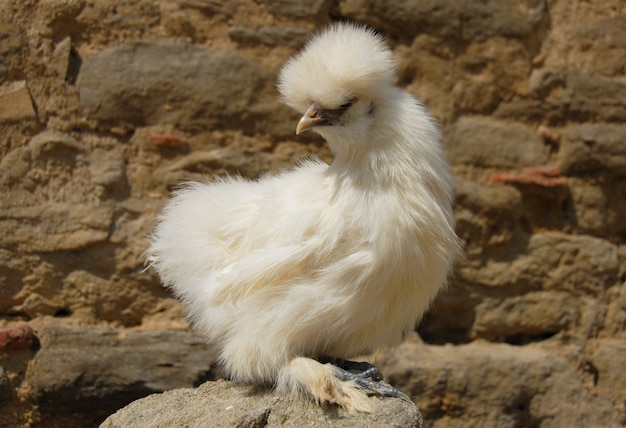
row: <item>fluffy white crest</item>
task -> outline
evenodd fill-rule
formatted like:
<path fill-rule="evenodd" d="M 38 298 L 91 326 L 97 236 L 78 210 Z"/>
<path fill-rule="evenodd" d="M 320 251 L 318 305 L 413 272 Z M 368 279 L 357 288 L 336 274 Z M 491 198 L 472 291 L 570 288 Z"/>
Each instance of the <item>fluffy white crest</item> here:
<path fill-rule="evenodd" d="M 286 103 L 298 111 L 304 112 L 314 100 L 325 108 L 336 108 L 345 102 L 347 98 L 366 96 L 371 99 L 376 99 L 381 89 L 393 85 L 395 80 L 395 68 L 391 52 L 380 35 L 373 30 L 357 24 L 341 23 L 332 25 L 314 36 L 307 44 L 302 51 L 290 59 L 281 70 L 278 81 L 278 87 Z"/>

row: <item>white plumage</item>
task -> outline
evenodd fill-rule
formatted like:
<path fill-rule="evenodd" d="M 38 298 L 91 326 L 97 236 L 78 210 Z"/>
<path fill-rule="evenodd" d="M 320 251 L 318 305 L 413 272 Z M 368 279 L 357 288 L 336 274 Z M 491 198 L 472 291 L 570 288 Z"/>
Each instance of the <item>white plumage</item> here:
<path fill-rule="evenodd" d="M 237 178 L 186 184 L 175 193 L 160 216 L 148 253 L 151 264 L 184 305 L 192 324 L 219 352 L 219 362 L 233 379 L 248 383 L 273 384 L 278 392 L 307 395 L 319 402 L 333 402 L 352 410 L 370 411 L 373 403 L 367 393 L 382 393 L 369 381 L 364 381 L 331 364 L 316 361 L 324 356 L 347 358 L 400 342 L 405 333 L 412 330 L 446 280 L 459 250 L 452 209 L 453 181 L 441 146 L 438 126 L 417 100 L 394 85 L 395 73 L 391 52 L 376 32 L 354 24 L 336 24 L 320 32 L 281 69 L 278 86 L 286 102 L 303 114 L 296 131 L 314 130 L 326 139 L 335 156 L 331 165 L 311 160 L 288 172 L 254 181 Z"/>

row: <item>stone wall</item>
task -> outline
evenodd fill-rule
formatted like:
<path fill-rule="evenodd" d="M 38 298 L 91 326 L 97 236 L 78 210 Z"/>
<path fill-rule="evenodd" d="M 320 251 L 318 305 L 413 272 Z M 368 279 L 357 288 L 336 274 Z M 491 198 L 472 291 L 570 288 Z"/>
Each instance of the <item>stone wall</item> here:
<path fill-rule="evenodd" d="M 423 100 L 443 126 L 448 154 L 458 183 L 456 217 L 466 253 L 447 292 L 442 294 L 418 330 L 421 340 L 414 338 L 397 349 L 373 355 L 394 383 L 413 396 L 429 427 L 466 423 L 476 426 L 565 426 L 569 425 L 624 426 L 626 383 L 626 279 L 626 6 L 620 0 L 576 1 L 560 0 L 418 1 L 346 0 L 342 1 L 82 0 L 0 0 L 0 353 L 0 425 L 81 426 L 87 420 L 94 422 L 141 394 L 182 386 L 156 371 L 119 372 L 109 348 L 171 340 L 171 346 L 199 348 L 192 338 L 163 331 L 187 329 L 179 307 L 150 271 L 145 271 L 142 255 L 156 214 L 178 182 L 237 173 L 251 178 L 289 167 L 308 155 L 333 160 L 326 146 L 315 135 L 294 136 L 297 114 L 281 104 L 274 84 L 278 68 L 316 28 L 337 19 L 359 20 L 382 31 L 395 51 L 400 85 Z M 210 361 L 201 367 L 177 354 L 171 360 L 144 364 L 189 366 L 188 386 L 210 377 Z M 77 398 L 73 407 L 63 393 Z M 73 372 L 78 360 L 84 372 Z M 101 402 L 99 410 L 84 404 Z M 50 405 L 50 396 L 64 405 Z"/>

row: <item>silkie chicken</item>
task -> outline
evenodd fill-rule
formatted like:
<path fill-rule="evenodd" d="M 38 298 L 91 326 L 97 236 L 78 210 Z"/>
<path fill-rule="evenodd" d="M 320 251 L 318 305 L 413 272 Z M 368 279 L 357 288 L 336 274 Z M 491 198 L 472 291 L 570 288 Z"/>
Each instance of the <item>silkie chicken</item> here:
<path fill-rule="evenodd" d="M 218 351 L 220 367 L 235 381 L 274 386 L 276 392 L 307 396 L 318 402 L 335 403 L 351 411 L 373 411 L 376 401 L 369 396 L 404 396 L 381 380 L 380 372 L 372 365 L 346 360 L 381 347 L 398 344 L 417 324 L 439 290 L 443 288 L 460 250 L 455 232 L 452 205 L 454 183 L 442 148 L 439 127 L 417 99 L 397 87 L 392 52 L 378 33 L 358 24 L 336 23 L 316 34 L 279 72 L 278 87 L 286 103 L 303 115 L 297 124 L 296 134 L 311 130 L 324 137 L 335 156 L 332 164 L 308 160 L 289 171 L 252 181 L 236 177 L 183 184 L 174 194 L 160 216 L 148 250 L 148 261 L 185 307 L 192 326 Z"/>

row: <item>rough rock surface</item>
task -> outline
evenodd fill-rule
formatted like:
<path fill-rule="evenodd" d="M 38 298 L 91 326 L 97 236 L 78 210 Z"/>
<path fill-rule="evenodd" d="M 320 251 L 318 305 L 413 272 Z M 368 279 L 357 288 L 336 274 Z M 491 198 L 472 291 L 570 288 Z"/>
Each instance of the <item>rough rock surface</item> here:
<path fill-rule="evenodd" d="M 299 428 L 310 427 L 352 427 L 365 426 L 375 428 L 392 427 L 423 428 L 423 419 L 414 404 L 401 399 L 389 398 L 378 400 L 377 407 L 371 414 L 349 413 L 336 407 L 318 406 L 310 401 L 274 395 L 266 388 L 240 386 L 221 380 L 214 382 L 208 382 L 195 389 L 178 389 L 159 394 L 152 395 L 137 401 L 113 414 L 100 425 L 101 428 L 147 427 L 269 427 Z"/>
<path fill-rule="evenodd" d="M 267 103 L 274 89 L 274 77 L 271 71 L 235 52 L 221 49 L 212 49 L 193 44 L 139 41 L 106 49 L 83 62 L 76 85 L 81 104 L 89 113 L 91 117 L 104 121 L 137 125 L 171 124 L 182 130 L 238 129 L 246 133 L 260 132 L 268 127 L 267 120 L 273 117 L 289 116 L 289 110 L 277 100 Z M 293 130 L 287 123 L 276 121 L 276 125 L 283 124 L 283 136 Z"/>
<path fill-rule="evenodd" d="M 214 359 L 214 353 L 190 333 L 179 331 L 124 331 L 99 327 L 63 327 L 58 324 L 48 324 L 40 333 L 41 349 L 34 358 L 26 378 L 31 388 L 31 393 L 41 412 L 46 414 L 96 411 L 106 409 L 114 410 L 136 399 L 152 393 L 189 385 L 197 385 L 214 377 L 211 371 L 211 363 Z"/>
<path fill-rule="evenodd" d="M 465 253 L 447 291 L 441 294 L 417 330 L 425 345 L 409 344 L 368 357 L 417 403 L 427 425 L 569 426 L 578 421 L 597 426 L 625 426 L 624 381 L 626 325 L 626 11 L 624 1 L 512 0 L 501 1 L 263 0 L 102 0 L 38 1 L 0 0 L 0 336 L 24 338 L 0 348 L 0 426 L 92 427 L 132 399 L 161 390 L 198 385 L 212 355 L 190 335 L 180 307 L 146 267 L 142 256 L 156 215 L 172 188 L 182 181 L 237 174 L 250 178 L 291 167 L 307 156 L 333 161 L 325 144 L 313 135 L 294 136 L 297 114 L 283 106 L 273 85 L 279 68 L 316 28 L 338 19 L 360 20 L 383 32 L 394 50 L 400 85 L 423 100 L 442 125 L 458 187 L 455 214 Z M 154 380 L 170 371 L 181 382 Z"/>
<path fill-rule="evenodd" d="M 521 347 L 507 344 L 478 341 L 458 346 L 429 346 L 412 337 L 392 352 L 387 351 L 381 367 L 388 380 L 417 398 L 424 413 L 441 415 L 429 425 L 435 428 L 456 425 L 506 427 L 527 427 L 620 426 L 620 418 L 613 409 L 612 399 L 606 391 L 601 395 L 594 394 L 584 384 L 590 381 L 589 376 L 577 376 L 577 368 L 572 366 L 571 361 L 581 357 L 580 343 L 571 343 L 565 346 L 565 356 L 555 358 L 551 351 L 540 346 L 532 345 Z M 600 346 L 607 357 L 599 356 L 595 359 L 618 364 L 624 364 L 624 346 Z M 602 367 L 597 374 L 599 379 L 610 373 L 618 377 L 616 367 L 608 368 L 604 362 L 593 367 Z M 622 353 L 617 359 L 613 352 Z M 617 381 L 614 377 L 605 382 Z"/>

